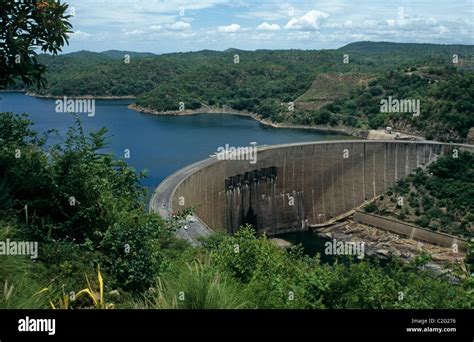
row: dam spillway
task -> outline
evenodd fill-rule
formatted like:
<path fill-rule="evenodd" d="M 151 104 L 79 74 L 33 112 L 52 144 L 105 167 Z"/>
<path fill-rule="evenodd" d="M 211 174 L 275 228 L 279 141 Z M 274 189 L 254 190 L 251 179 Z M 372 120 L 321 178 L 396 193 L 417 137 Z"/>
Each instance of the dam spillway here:
<path fill-rule="evenodd" d="M 269 146 L 258 149 L 256 163 L 252 164 L 246 160 L 219 160 L 215 157 L 205 160 L 176 173 L 171 178 L 176 178 L 169 195 L 169 209 L 174 212 L 193 206 L 199 220 L 213 230 L 223 230 L 233 234 L 242 224 L 251 223 L 258 232 L 264 232 L 271 235 L 292 231 L 304 230 L 311 227 L 330 223 L 384 192 L 398 180 L 408 175 L 419 167 L 424 167 L 436 159 L 440 154 L 448 154 L 455 148 L 473 148 L 469 145 L 446 144 L 426 141 L 393 141 L 345 140 Z M 156 206 L 152 197 L 151 206 Z"/>

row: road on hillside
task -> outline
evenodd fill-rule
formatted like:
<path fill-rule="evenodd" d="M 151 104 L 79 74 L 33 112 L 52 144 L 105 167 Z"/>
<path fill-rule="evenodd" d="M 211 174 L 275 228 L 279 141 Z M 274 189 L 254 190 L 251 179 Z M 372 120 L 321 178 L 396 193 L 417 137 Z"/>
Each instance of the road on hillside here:
<path fill-rule="evenodd" d="M 172 197 L 175 188 L 190 174 L 205 166 L 212 164 L 214 160 L 210 158 L 190 165 L 174 173 L 161 182 L 154 192 L 150 200 L 149 211 L 157 213 L 165 219 L 170 218 L 174 210 L 172 207 Z M 213 231 L 199 219 L 194 214 L 190 220 L 185 220 L 181 222 L 181 227 L 176 231 L 176 236 L 187 241 L 194 246 L 198 246 L 201 244 L 198 238 L 211 235 Z"/>

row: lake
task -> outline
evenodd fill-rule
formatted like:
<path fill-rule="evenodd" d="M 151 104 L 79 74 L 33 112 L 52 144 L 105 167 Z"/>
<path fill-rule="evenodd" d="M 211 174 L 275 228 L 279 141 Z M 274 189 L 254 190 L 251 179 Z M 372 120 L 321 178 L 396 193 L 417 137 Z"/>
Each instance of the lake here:
<path fill-rule="evenodd" d="M 124 156 L 127 148 L 130 152 L 130 158 L 125 161 L 138 170 L 148 170 L 148 177 L 142 181 L 143 185 L 152 190 L 167 176 L 185 166 L 199 160 L 207 158 L 221 146 L 249 146 L 249 142 L 257 142 L 258 145 L 341 139 L 350 139 L 348 136 L 319 132 L 314 130 L 275 128 L 263 125 L 251 118 L 242 116 L 225 114 L 205 114 L 186 116 L 157 116 L 139 113 L 126 107 L 134 100 L 96 100 L 95 116 L 91 117 L 79 113 L 85 132 L 91 132 L 105 126 L 108 130 L 107 139 L 109 143 L 108 150 L 119 156 Z M 34 124 L 33 128 L 41 133 L 51 129 L 58 129 L 59 137 L 51 136 L 49 143 L 56 143 L 64 139 L 67 129 L 75 123 L 73 114 L 55 112 L 55 100 L 31 97 L 19 92 L 2 92 L 0 96 L 0 112 L 28 113 Z"/>

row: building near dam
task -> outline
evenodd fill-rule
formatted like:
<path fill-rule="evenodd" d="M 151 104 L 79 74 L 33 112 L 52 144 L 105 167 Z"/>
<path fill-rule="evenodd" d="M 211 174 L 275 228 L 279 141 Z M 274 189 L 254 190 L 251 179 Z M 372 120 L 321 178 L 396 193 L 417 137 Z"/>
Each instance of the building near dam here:
<path fill-rule="evenodd" d="M 172 175 L 158 187 L 151 201 L 151 207 L 165 209 L 172 213 L 194 206 L 196 215 L 202 223 L 213 230 L 224 230 L 232 234 L 243 224 L 250 223 L 260 232 L 273 235 L 291 231 L 297 231 L 328 224 L 350 213 L 356 208 L 369 201 L 385 191 L 398 180 L 408 175 L 417 168 L 426 166 L 442 154 L 449 154 L 455 149 L 473 149 L 471 145 L 448 144 L 425 141 L 394 141 L 344 140 L 270 146 L 257 149 L 257 163 L 250 163 L 246 160 L 219 160 L 216 156 L 192 165 Z"/>

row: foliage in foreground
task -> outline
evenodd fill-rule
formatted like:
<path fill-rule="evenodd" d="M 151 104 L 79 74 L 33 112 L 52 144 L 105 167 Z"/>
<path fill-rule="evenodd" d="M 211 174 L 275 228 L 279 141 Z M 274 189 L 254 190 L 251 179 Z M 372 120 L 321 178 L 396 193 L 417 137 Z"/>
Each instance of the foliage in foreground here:
<path fill-rule="evenodd" d="M 37 49 L 54 54 L 61 52 L 62 46 L 68 42 L 68 35 L 71 31 L 72 25 L 67 21 L 72 17 L 68 12 L 68 4 L 62 3 L 55 0 L 29 1 L 21 1 L 3 0 L 0 4 L 0 46 L 0 89 L 13 84 L 19 79 L 27 85 L 35 84 L 40 86 L 45 84 L 44 74 L 45 66 L 37 63 Z"/>
<path fill-rule="evenodd" d="M 217 248 L 215 255 L 217 268 L 222 272 L 229 274 L 244 286 L 244 292 L 256 308 L 368 308 L 378 309 L 387 308 L 474 308 L 472 276 L 460 286 L 454 285 L 427 272 L 419 272 L 417 263 L 403 265 L 395 261 L 383 267 L 371 261 L 328 264 L 322 264 L 319 259 L 306 257 L 298 250 L 288 253 L 275 246 L 265 237 L 257 237 L 251 228 L 245 226 L 234 236 L 224 238 Z M 236 246 L 240 247 L 236 254 Z"/>
<path fill-rule="evenodd" d="M 469 277 L 460 285 L 455 285 L 428 272 L 420 272 L 420 268 L 426 260 L 416 260 L 410 264 L 401 264 L 395 261 L 382 268 L 376 261 L 363 261 L 337 262 L 333 265 L 319 263 L 319 259 L 303 256 L 298 249 L 288 252 L 277 247 L 264 236 L 257 236 L 250 226 L 240 228 L 235 237 L 221 235 L 204 241 L 206 252 L 187 264 L 160 278 L 155 286 L 141 299 L 134 302 L 133 308 L 258 308 L 262 309 L 287 308 L 315 308 L 319 309 L 328 308 L 401 309 L 414 308 L 474 308 L 473 294 L 474 286 L 473 278 Z"/>
<path fill-rule="evenodd" d="M 46 146 L 44 137 L 31 130 L 31 122 L 24 116 L 2 113 L 0 117 L 0 187 L 2 199 L 0 209 L 1 218 L 8 223 L 17 240 L 38 242 L 39 250 L 37 264 L 47 266 L 42 274 L 44 283 L 36 291 L 44 287 L 51 288 L 50 295 L 52 299 L 83 286 L 84 274 L 92 278 L 97 264 L 101 264 L 112 286 L 132 292 L 142 291 L 153 284 L 154 278 L 165 265 L 161 263 L 161 244 L 168 244 L 173 240 L 172 229 L 157 215 L 145 214 L 143 201 L 145 193 L 139 182 L 142 175 L 130 167 L 122 160 L 117 160 L 111 154 L 103 154 L 105 130 L 85 135 L 79 122 L 76 127 L 69 130 L 64 141 L 59 144 Z M 16 277 L 13 272 L 0 274 L 2 282 Z M 17 262 L 21 257 L 10 257 Z"/>
<path fill-rule="evenodd" d="M 181 270 L 165 279 L 158 278 L 156 286 L 149 289 L 149 293 L 145 295 L 143 301 L 139 301 L 134 308 L 163 309 L 237 309 L 248 308 L 249 303 L 245 301 L 240 291 L 242 289 L 237 282 L 229 277 L 217 272 L 213 266 L 209 257 L 203 259 L 198 258 L 186 264 Z"/>

